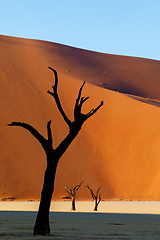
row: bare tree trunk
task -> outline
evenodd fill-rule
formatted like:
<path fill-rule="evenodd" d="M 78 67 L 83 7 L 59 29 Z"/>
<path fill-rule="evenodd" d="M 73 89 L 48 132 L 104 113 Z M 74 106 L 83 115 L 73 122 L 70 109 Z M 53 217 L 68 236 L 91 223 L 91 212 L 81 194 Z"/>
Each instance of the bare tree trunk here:
<path fill-rule="evenodd" d="M 54 155 L 53 157 L 52 155 L 47 158 L 47 166 L 44 177 L 44 181 L 43 188 L 41 194 L 41 198 L 38 212 L 34 228 L 34 235 L 48 235 L 50 234 L 49 217 L 49 213 L 52 196 L 54 189 L 55 174 L 56 172 L 57 164 L 54 160 Z"/>
<path fill-rule="evenodd" d="M 75 205 L 75 196 L 73 196 L 72 199 L 72 206 L 71 210 L 75 211 L 76 210 Z"/>
<path fill-rule="evenodd" d="M 94 211 L 98 211 L 97 210 L 98 205 L 96 201 L 95 202 L 95 206 Z"/>

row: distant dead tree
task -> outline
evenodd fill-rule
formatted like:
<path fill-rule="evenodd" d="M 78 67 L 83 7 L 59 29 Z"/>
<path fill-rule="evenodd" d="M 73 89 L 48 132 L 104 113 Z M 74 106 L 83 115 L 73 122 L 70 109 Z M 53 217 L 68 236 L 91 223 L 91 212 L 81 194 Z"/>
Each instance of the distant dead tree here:
<path fill-rule="evenodd" d="M 69 188 L 65 187 L 67 192 L 68 192 L 69 196 L 70 194 L 72 198 L 72 206 L 71 210 L 76 210 L 75 205 L 75 196 L 77 192 L 81 186 L 83 182 L 83 181 L 78 185 L 77 185 L 73 188 L 74 187 Z"/>
<path fill-rule="evenodd" d="M 99 108 L 103 105 L 103 100 L 97 108 L 93 109 L 86 114 L 81 113 L 82 106 L 86 100 L 90 97 L 81 97 L 82 90 L 84 86 L 85 82 L 81 85 L 79 92 L 75 105 L 74 110 L 74 121 L 70 120 L 65 113 L 60 102 L 57 90 L 58 84 L 58 78 L 57 71 L 49 66 L 49 68 L 54 74 L 55 79 L 55 83 L 52 87 L 53 91 L 47 91 L 54 99 L 58 108 L 58 109 L 69 128 L 69 132 L 62 142 L 58 146 L 57 148 L 53 148 L 52 143 L 51 120 L 47 122 L 47 131 L 48 135 L 47 139 L 42 136 L 35 128 L 30 125 L 26 123 L 20 122 L 13 122 L 7 125 L 10 126 L 19 126 L 29 131 L 39 142 L 46 153 L 47 165 L 45 172 L 43 186 L 41 194 L 41 198 L 38 212 L 34 228 L 34 235 L 50 235 L 49 216 L 49 212 L 52 196 L 54 189 L 54 184 L 56 171 L 59 160 L 74 139 L 77 135 L 81 128 L 84 122 L 94 114 L 96 113 Z"/>
<path fill-rule="evenodd" d="M 88 188 L 91 194 L 93 201 L 94 199 L 95 205 L 94 211 L 97 211 L 98 206 L 101 200 L 102 200 L 101 196 L 101 192 L 98 191 L 102 188 L 101 187 L 99 188 L 98 189 L 95 196 L 95 194 L 94 194 L 92 189 L 90 188 L 88 184 L 84 187 Z"/>

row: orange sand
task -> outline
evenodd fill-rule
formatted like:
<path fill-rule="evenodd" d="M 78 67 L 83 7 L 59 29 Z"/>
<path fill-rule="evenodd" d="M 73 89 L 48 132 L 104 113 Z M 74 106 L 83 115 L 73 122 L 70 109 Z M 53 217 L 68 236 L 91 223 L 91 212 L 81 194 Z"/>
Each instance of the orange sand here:
<path fill-rule="evenodd" d="M 96 114 L 85 123 L 79 134 L 59 162 L 55 185 L 54 199 L 60 199 L 67 194 L 64 188 L 77 185 L 83 180 L 95 190 L 101 185 L 102 199 L 122 198 L 127 199 L 160 200 L 160 109 L 160 83 L 159 79 L 160 73 L 160 62 L 153 60 L 97 53 L 49 42 L 0 36 L 0 50 L 1 54 L 0 63 L 0 146 L 1 151 L 0 164 L 0 198 L 13 197 L 17 199 L 39 199 L 42 186 L 46 162 L 44 153 L 39 143 L 24 129 L 17 127 L 7 127 L 7 123 L 14 121 L 21 121 L 29 123 L 46 137 L 46 122 L 52 119 L 52 127 L 54 146 L 58 145 L 68 132 L 68 127 L 58 111 L 53 98 L 47 92 L 53 84 L 54 79 L 48 65 L 58 70 L 59 80 L 58 92 L 64 109 L 69 118 L 73 120 L 73 110 L 78 91 L 83 79 L 87 82 L 83 92 L 83 96 L 91 96 L 84 106 L 84 112 L 96 106 L 103 100 L 105 104 Z M 82 186 L 77 195 L 77 200 L 90 200 L 90 192 Z"/>

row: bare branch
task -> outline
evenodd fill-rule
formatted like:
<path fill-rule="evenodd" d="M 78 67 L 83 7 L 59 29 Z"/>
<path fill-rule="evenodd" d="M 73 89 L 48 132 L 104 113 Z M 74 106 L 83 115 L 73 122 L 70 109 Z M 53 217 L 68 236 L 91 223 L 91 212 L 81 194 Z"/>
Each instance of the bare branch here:
<path fill-rule="evenodd" d="M 101 188 L 100 186 L 97 191 L 96 195 L 98 198 L 98 193 Z"/>
<path fill-rule="evenodd" d="M 82 97 L 80 101 L 79 107 L 79 111 L 81 111 L 81 110 L 83 103 L 89 99 L 89 97 L 84 97 L 86 98 Z"/>
<path fill-rule="evenodd" d="M 84 181 L 82 181 L 79 185 L 75 186 L 73 190 L 75 191 L 73 192 L 77 192 L 78 190 L 81 186 Z"/>
<path fill-rule="evenodd" d="M 76 101 L 77 106 L 79 103 L 80 97 L 81 99 L 82 90 L 86 82 L 85 83 L 85 80 L 80 88 L 78 95 L 78 97 Z"/>
<path fill-rule="evenodd" d="M 94 194 L 92 190 L 89 186 L 88 183 L 85 187 L 89 189 L 93 200 L 95 200 L 96 196 Z"/>
<path fill-rule="evenodd" d="M 72 196 L 72 193 L 67 190 L 66 190 L 69 194 L 70 195 Z"/>
<path fill-rule="evenodd" d="M 47 93 L 48 93 L 54 97 L 54 93 L 48 90 Z"/>
<path fill-rule="evenodd" d="M 58 75 L 56 70 L 50 67 L 47 67 L 52 71 L 53 71 L 55 78 L 55 85 L 51 88 L 53 88 L 55 92 L 57 92 L 58 82 Z"/>
<path fill-rule="evenodd" d="M 103 106 L 103 105 L 104 104 L 102 100 L 101 102 L 97 108 L 96 109 L 92 109 L 90 112 L 86 114 L 87 118 L 87 119 L 97 112 L 100 107 Z"/>
<path fill-rule="evenodd" d="M 53 96 L 57 105 L 58 109 L 60 112 L 63 118 L 70 128 L 71 124 L 71 122 L 65 113 L 60 102 L 60 101 L 57 91 L 58 82 L 58 78 L 57 71 L 54 69 L 50 67 L 47 67 L 52 71 L 53 71 L 55 78 L 55 84 L 56 85 L 52 86 L 53 92 L 52 92 L 48 90 L 47 93 L 48 93 L 52 96 Z"/>
<path fill-rule="evenodd" d="M 86 115 L 87 117 L 91 114 L 93 114 L 91 113 L 95 110 L 93 109 L 91 109 Z"/>
<path fill-rule="evenodd" d="M 85 80 L 80 88 L 77 99 L 76 100 L 74 111 L 74 116 L 76 120 L 77 114 L 78 112 L 79 114 L 81 109 L 82 103 L 80 107 L 79 102 L 81 97 L 82 91 L 82 90 L 85 84 Z"/>
<path fill-rule="evenodd" d="M 99 194 L 99 199 L 97 203 L 97 207 L 98 205 L 102 199 L 101 196 L 101 191 Z"/>
<path fill-rule="evenodd" d="M 71 189 L 66 187 L 65 186 L 66 191 L 71 195 L 73 194 Z M 69 190 L 69 191 L 68 192 L 68 190 Z"/>

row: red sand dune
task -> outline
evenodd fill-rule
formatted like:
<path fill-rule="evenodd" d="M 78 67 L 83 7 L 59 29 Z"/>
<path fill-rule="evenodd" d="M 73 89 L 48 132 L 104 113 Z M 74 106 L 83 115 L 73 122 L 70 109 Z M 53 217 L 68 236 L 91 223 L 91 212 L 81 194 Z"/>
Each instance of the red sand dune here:
<path fill-rule="evenodd" d="M 46 162 L 44 153 L 39 143 L 24 129 L 17 127 L 8 127 L 7 123 L 14 121 L 21 121 L 29 123 L 46 137 L 46 124 L 51 118 L 54 143 L 56 147 L 68 132 L 68 127 L 58 111 L 53 98 L 47 92 L 52 86 L 54 79 L 52 73 L 48 68 L 49 65 L 58 71 L 59 79 L 59 86 L 58 91 L 64 109 L 69 118 L 73 119 L 73 110 L 78 91 L 83 79 L 87 82 L 83 92 L 83 96 L 91 96 L 84 106 L 84 112 L 96 106 L 103 100 L 105 104 L 96 114 L 85 123 L 80 133 L 60 160 L 57 172 L 53 199 L 60 199 L 67 194 L 64 188 L 78 185 L 82 180 L 95 190 L 101 185 L 102 199 L 141 199 L 160 200 L 160 108 L 160 61 L 138 58 L 105 54 L 84 50 L 49 42 L 0 36 L 0 112 L 1 116 L 0 127 L 0 198 L 11 197 L 18 199 L 39 199 L 42 186 Z M 77 199 L 82 200 L 91 199 L 89 191 L 82 186 L 77 195 Z"/>

